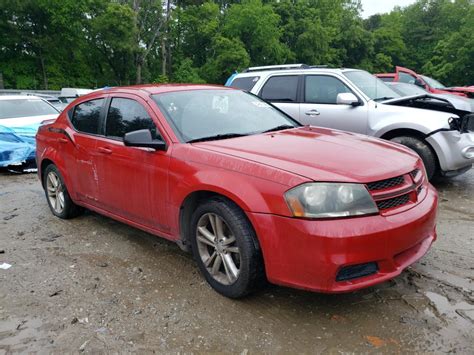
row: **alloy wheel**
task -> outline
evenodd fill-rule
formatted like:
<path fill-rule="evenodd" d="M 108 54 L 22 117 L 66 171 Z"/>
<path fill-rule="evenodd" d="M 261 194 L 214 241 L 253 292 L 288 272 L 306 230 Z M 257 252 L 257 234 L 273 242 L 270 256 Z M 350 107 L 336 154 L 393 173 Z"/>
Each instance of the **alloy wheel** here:
<path fill-rule="evenodd" d="M 52 208 L 53 208 L 56 213 L 60 214 L 63 212 L 65 205 L 65 198 L 63 185 L 58 175 L 54 171 L 50 171 L 47 176 L 46 186 L 47 190 L 48 199 Z"/>
<path fill-rule="evenodd" d="M 238 278 L 240 270 L 241 260 L 240 252 L 236 242 L 235 236 L 222 217 L 213 213 L 205 213 L 199 219 L 196 232 L 197 244 L 199 255 L 206 269 L 213 278 L 220 283 L 226 285 L 233 284 Z"/>

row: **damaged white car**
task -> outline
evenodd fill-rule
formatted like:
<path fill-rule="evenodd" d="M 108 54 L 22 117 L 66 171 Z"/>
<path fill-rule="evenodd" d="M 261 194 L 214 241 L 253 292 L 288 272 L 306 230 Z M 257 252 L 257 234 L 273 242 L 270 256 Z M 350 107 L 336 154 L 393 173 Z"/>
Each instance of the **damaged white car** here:
<path fill-rule="evenodd" d="M 436 176 L 454 176 L 468 171 L 474 162 L 474 115 L 469 111 L 469 104 L 460 110 L 445 102 L 441 104 L 445 109 L 433 109 L 436 104 L 426 97 L 402 97 L 380 80 L 366 71 L 351 69 L 333 69 L 296 64 L 288 65 L 250 68 L 242 73 L 233 76 L 226 85 L 249 91 L 272 103 L 295 119 L 304 124 L 326 127 L 359 133 L 394 141 L 409 147 L 418 153 L 424 162 L 427 173 L 430 179 Z"/>

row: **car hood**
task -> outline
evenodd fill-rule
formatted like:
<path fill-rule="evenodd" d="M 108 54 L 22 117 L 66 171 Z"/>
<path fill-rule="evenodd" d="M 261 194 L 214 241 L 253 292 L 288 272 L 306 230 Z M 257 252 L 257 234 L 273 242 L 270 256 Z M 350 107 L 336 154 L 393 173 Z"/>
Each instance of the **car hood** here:
<path fill-rule="evenodd" d="M 385 179 L 407 173 L 415 168 L 419 158 L 412 152 L 403 146 L 373 138 L 341 131 L 306 126 L 299 128 L 270 133 L 215 141 L 196 143 L 194 145 L 207 150 L 245 159 L 292 173 L 317 181 L 357 182 L 364 183 Z"/>
<path fill-rule="evenodd" d="M 383 104 L 396 105 L 401 105 L 405 104 L 409 105 L 412 101 L 419 100 L 431 99 L 444 102 L 451 105 L 455 110 L 455 111 L 471 112 L 473 108 L 471 103 L 469 99 L 465 99 L 460 97 L 454 97 L 456 96 L 448 97 L 451 95 L 433 94 L 422 94 L 418 95 L 408 96 L 386 100 L 382 102 Z M 428 109 L 432 109 L 436 110 L 439 105 L 434 104 Z M 428 105 L 428 103 L 425 104 Z M 458 113 L 454 112 L 452 113 Z"/>

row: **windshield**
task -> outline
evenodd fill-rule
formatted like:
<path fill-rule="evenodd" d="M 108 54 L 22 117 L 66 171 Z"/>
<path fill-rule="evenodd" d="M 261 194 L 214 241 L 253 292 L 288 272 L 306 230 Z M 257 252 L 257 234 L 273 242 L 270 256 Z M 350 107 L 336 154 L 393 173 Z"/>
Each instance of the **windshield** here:
<path fill-rule="evenodd" d="M 347 71 L 343 74 L 350 80 L 367 96 L 371 99 L 376 101 L 378 100 L 382 100 L 399 97 L 401 96 L 389 87 L 381 80 L 369 73 L 365 71 L 356 70 L 358 71 Z"/>
<path fill-rule="evenodd" d="M 427 91 L 422 88 L 419 87 L 411 84 L 397 83 L 392 84 L 394 85 L 390 85 L 390 89 L 391 88 L 396 92 L 402 96 L 409 96 L 422 95 L 427 94 Z"/>
<path fill-rule="evenodd" d="M 185 142 L 200 140 L 207 140 L 228 138 L 236 136 L 255 134 L 274 129 L 280 129 L 298 127 L 298 123 L 259 98 L 250 94 L 237 90 L 196 90 L 175 92 L 153 95 L 153 98 L 178 136 Z"/>
<path fill-rule="evenodd" d="M 45 115 L 58 114 L 58 111 L 52 106 L 42 100 L 38 99 L 30 98 L 32 99 L 14 99 L 0 100 L 0 119 L 4 119 L 24 117 L 38 116 Z"/>
<path fill-rule="evenodd" d="M 446 88 L 445 86 L 438 81 L 432 78 L 425 76 L 422 75 L 423 80 L 431 87 L 437 89 L 441 89 Z"/>

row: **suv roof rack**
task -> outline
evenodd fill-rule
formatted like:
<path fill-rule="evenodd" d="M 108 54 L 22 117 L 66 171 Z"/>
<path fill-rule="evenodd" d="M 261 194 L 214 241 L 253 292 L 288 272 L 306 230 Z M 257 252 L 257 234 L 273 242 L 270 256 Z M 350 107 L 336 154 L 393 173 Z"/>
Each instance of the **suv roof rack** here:
<path fill-rule="evenodd" d="M 307 69 L 311 68 L 309 65 L 305 64 L 285 64 L 281 65 L 274 65 L 266 66 L 250 67 L 244 70 L 243 72 L 245 73 L 257 71 L 277 70 L 296 69 Z"/>

